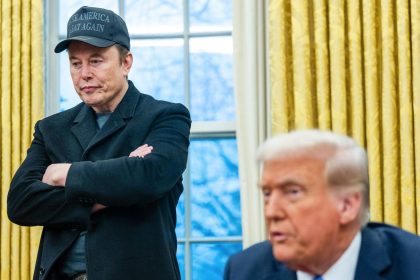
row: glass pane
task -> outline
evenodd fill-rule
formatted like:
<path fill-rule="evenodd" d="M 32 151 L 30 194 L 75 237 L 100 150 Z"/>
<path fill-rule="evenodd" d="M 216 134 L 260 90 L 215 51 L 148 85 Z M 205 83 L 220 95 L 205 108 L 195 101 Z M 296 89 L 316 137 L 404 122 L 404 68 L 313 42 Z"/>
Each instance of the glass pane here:
<path fill-rule="evenodd" d="M 210 243 L 206 244 L 192 244 L 192 270 L 192 280 L 218 280 L 223 279 L 223 273 L 226 262 L 229 256 L 233 254 L 242 250 L 242 246 L 241 243 Z"/>
<path fill-rule="evenodd" d="M 177 238 L 181 238 L 185 237 L 185 203 L 184 194 L 182 194 L 179 200 L 176 211 L 177 213 L 177 219 L 176 232 Z M 186 187 L 184 184 L 184 188 Z"/>
<path fill-rule="evenodd" d="M 91 6 L 109 9 L 115 11 L 113 12 L 118 13 L 118 1 L 114 0 L 74 0 L 68 1 L 70 0 L 60 0 L 59 5 L 59 32 L 60 36 L 66 36 L 67 32 L 67 24 L 68 20 L 72 14 L 82 6 Z"/>
<path fill-rule="evenodd" d="M 191 95 L 191 112 L 193 121 L 231 121 L 235 120 L 235 109 L 233 85 L 232 50 L 232 37 L 210 37 L 208 38 L 194 38 L 190 40 L 190 73 Z"/>
<path fill-rule="evenodd" d="M 190 31 L 195 32 L 220 31 L 232 31 L 232 0 L 190 0 L 190 5 L 189 9 L 190 17 Z"/>
<path fill-rule="evenodd" d="M 156 98 L 174 102 L 185 103 L 184 93 L 183 54 L 183 39 L 165 39 L 161 40 L 132 40 L 132 50 L 134 57 L 133 67 L 128 77 L 132 79 L 138 89 L 144 93 L 152 95 Z"/>
<path fill-rule="evenodd" d="M 181 275 L 181 279 L 185 279 L 185 250 L 184 252 L 185 245 L 183 244 L 178 244 L 177 251 L 177 258 Z"/>
<path fill-rule="evenodd" d="M 168 33 L 178 33 L 183 32 L 183 0 L 126 0 L 125 5 L 126 21 L 130 34 L 145 34 Z"/>
<path fill-rule="evenodd" d="M 68 109 L 82 102 L 74 88 L 71 78 L 70 74 L 69 65 L 68 52 L 63 52 L 58 54 L 60 59 L 60 72 L 59 70 L 60 76 L 59 86 L 60 94 L 60 102 L 59 106 L 61 111 Z"/>
<path fill-rule="evenodd" d="M 191 204 L 192 236 L 196 237 L 211 236 L 223 237 L 230 236 L 237 236 L 241 235 L 240 197 L 239 189 L 238 170 L 238 159 L 236 139 L 221 139 L 217 140 L 195 140 L 191 141 L 190 154 L 191 178 Z"/>

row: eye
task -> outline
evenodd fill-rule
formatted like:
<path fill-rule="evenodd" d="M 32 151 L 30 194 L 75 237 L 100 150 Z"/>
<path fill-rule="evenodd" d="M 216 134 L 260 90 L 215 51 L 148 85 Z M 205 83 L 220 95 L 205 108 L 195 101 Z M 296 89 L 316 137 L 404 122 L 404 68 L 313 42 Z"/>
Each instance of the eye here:
<path fill-rule="evenodd" d="M 289 200 L 294 201 L 299 200 L 297 199 L 301 198 L 304 193 L 304 191 L 302 187 L 298 185 L 290 185 L 286 187 L 283 189 L 285 195 Z"/>
<path fill-rule="evenodd" d="M 91 65 L 96 66 L 98 65 L 103 61 L 100 59 L 95 58 L 96 59 L 91 59 L 90 62 Z"/>
<path fill-rule="evenodd" d="M 265 201 L 267 201 L 271 194 L 271 190 L 267 188 L 262 188 L 262 192 L 264 200 Z"/>
<path fill-rule="evenodd" d="M 77 69 L 79 69 L 81 67 L 81 63 L 78 61 L 72 61 L 71 63 L 71 67 Z"/>

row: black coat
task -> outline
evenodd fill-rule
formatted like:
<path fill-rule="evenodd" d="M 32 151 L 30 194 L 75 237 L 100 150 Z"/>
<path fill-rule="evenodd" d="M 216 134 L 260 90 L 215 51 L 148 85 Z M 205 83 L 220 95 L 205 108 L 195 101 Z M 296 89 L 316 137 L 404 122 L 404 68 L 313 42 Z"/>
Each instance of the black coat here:
<path fill-rule="evenodd" d="M 180 278 L 176 254 L 177 241 L 175 234 L 177 201 L 183 190 L 182 174 L 186 167 L 191 122 L 188 110 L 182 105 L 156 100 L 149 96 L 142 94 L 129 81 L 129 90 L 98 134 L 93 110 L 82 103 L 73 108 L 46 118 L 38 122 L 35 127 L 34 138 L 24 161 L 13 178 L 8 196 L 7 210 L 10 220 L 18 224 L 27 226 L 42 225 L 43 229 L 35 271 L 34 279 L 56 279 L 54 265 L 62 254 L 79 235 L 80 231 L 87 230 L 86 241 L 87 272 L 89 280 L 142 279 L 164 280 Z M 51 186 L 42 182 L 42 176 L 50 163 L 72 163 L 64 188 Z M 145 143 L 154 147 L 152 153 L 143 158 L 128 156 L 130 152 Z M 109 207 L 94 214 L 90 214 L 92 204 L 97 202 Z"/>
<path fill-rule="evenodd" d="M 359 255 L 355 273 L 355 280 L 411 280 L 420 279 L 420 267 L 419 263 L 420 255 L 420 237 L 395 227 L 378 223 L 369 223 L 361 232 L 362 237 Z M 257 244 L 231 257 L 226 264 L 224 276 L 224 280 L 297 280 L 297 273 L 280 262 L 276 261 L 272 253 L 272 245 L 267 241 Z"/>

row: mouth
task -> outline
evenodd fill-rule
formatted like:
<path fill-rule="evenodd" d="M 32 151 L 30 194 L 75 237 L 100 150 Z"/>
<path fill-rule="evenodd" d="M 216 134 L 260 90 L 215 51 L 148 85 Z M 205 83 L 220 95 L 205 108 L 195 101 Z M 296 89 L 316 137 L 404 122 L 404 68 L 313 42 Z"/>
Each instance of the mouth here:
<path fill-rule="evenodd" d="M 286 241 L 287 239 L 287 235 L 285 233 L 278 231 L 270 231 L 270 240 L 273 242 L 278 243 L 282 243 Z"/>
<path fill-rule="evenodd" d="M 97 90 L 98 87 L 92 86 L 84 86 L 80 88 L 82 89 L 81 90 L 86 93 L 92 93 Z"/>

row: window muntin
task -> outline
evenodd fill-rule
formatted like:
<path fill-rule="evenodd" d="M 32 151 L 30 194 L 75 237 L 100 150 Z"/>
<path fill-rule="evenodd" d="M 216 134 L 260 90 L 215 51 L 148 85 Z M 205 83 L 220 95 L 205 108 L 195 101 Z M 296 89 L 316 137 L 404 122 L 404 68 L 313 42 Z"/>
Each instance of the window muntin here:
<path fill-rule="evenodd" d="M 153 35 L 165 33 L 182 33 L 184 20 L 183 19 L 183 0 L 126 0 L 124 5 L 125 9 L 125 18 L 129 32 L 133 35 Z"/>
<path fill-rule="evenodd" d="M 191 142 L 189 162 L 194 168 L 190 175 L 191 201 L 191 237 L 218 237 L 241 236 L 241 224 L 237 222 L 240 218 L 239 192 L 238 167 L 238 160 L 236 138 L 217 138 L 215 139 L 195 139 Z"/>
<path fill-rule="evenodd" d="M 232 40 L 231 36 L 206 37 L 190 38 L 190 67 L 191 101 L 191 113 L 193 121 L 235 121 L 235 107 L 233 91 L 233 79 Z"/>
<path fill-rule="evenodd" d="M 195 0 L 193 1 L 189 1 L 189 31 L 194 32 L 231 31 L 232 29 L 232 13 L 233 9 L 232 5 L 232 1 L 214 0 Z"/>
<path fill-rule="evenodd" d="M 152 94 L 155 98 L 185 104 L 184 83 L 184 43 L 182 39 L 160 39 L 138 40 L 132 40 L 132 51 L 134 58 L 133 67 L 130 72 L 129 77 L 134 83 L 139 90 L 145 93 Z"/>

